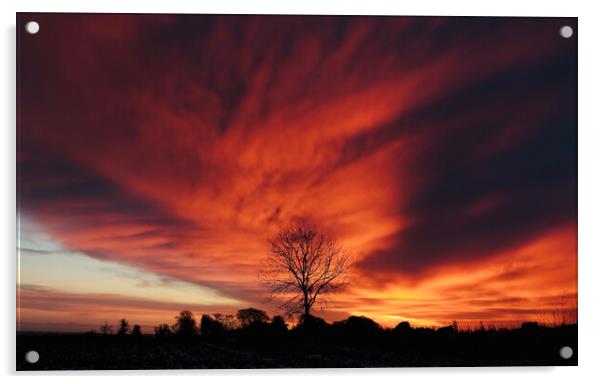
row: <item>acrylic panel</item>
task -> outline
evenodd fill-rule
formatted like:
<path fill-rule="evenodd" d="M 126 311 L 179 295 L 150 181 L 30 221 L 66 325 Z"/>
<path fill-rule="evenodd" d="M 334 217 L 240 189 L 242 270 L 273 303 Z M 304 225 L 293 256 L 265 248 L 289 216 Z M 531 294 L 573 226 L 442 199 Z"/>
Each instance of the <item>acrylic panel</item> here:
<path fill-rule="evenodd" d="M 105 14 L 18 13 L 17 18 L 17 370 L 377 367 L 577 365 L 577 18 L 496 17 Z"/>

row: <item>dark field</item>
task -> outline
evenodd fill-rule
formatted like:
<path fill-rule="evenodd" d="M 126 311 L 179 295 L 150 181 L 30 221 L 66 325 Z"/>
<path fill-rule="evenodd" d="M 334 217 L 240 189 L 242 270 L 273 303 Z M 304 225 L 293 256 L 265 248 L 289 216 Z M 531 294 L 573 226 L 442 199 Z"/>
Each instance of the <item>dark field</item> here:
<path fill-rule="evenodd" d="M 403 329 L 383 330 L 356 328 L 345 326 L 309 330 L 297 329 L 290 330 L 274 329 L 263 325 L 249 329 L 240 329 L 209 336 L 192 335 L 185 337 L 173 335 L 165 337 L 148 335 L 50 334 L 32 334 L 22 333 L 17 335 L 17 370 L 156 369 L 278 368 L 373 367 L 466 366 L 577 365 L 577 325 L 550 328 L 534 326 L 510 330 L 481 330 L 465 332 L 448 327 L 438 329 Z M 28 350 L 37 350 L 41 359 L 35 364 L 28 364 L 23 357 Z M 562 346 L 571 346 L 575 354 L 568 360 L 560 358 L 559 351 Z"/>

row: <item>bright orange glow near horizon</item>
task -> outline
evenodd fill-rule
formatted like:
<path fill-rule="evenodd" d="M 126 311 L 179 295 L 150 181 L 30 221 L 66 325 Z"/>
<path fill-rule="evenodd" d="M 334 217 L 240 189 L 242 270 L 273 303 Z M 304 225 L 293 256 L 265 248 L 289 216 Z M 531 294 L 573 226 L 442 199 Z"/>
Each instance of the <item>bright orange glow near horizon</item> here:
<path fill-rule="evenodd" d="M 513 324 L 528 320 L 545 321 L 568 300 L 574 304 L 577 294 L 576 95 L 566 90 L 576 88 L 576 41 L 557 39 L 559 19 L 450 19 L 435 17 L 349 17 L 130 15 L 80 15 L 42 14 L 36 16 L 43 28 L 35 38 L 19 40 L 18 182 L 20 229 L 19 330 L 86 330 L 124 317 L 150 331 L 155 324 L 172 322 L 179 309 L 189 309 L 196 313 L 231 313 L 251 305 L 278 314 L 278 303 L 271 301 L 257 276 L 267 249 L 266 239 L 284 225 L 299 219 L 310 221 L 349 250 L 355 262 L 349 287 L 335 297 L 336 304 L 316 312 L 332 322 L 353 315 L 366 315 L 387 326 L 406 320 L 416 325 L 440 325 L 452 322 Z"/>

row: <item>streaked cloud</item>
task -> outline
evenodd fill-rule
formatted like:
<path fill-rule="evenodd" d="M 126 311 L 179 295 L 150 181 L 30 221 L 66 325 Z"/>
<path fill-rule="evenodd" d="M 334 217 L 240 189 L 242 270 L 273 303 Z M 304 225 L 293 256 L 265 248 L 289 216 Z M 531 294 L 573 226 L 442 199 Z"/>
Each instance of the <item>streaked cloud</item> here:
<path fill-rule="evenodd" d="M 50 263 L 79 271 L 91 266 L 94 281 L 116 281 L 130 299 L 146 292 L 165 304 L 173 293 L 186 303 L 198 294 L 220 303 L 266 306 L 263 288 L 257 280 L 258 266 L 266 251 L 266 238 L 281 225 L 299 217 L 312 221 L 351 250 L 357 262 L 355 283 L 325 315 L 333 320 L 349 313 L 363 313 L 383 319 L 409 318 L 424 322 L 441 322 L 446 318 L 521 319 L 551 310 L 554 299 L 565 292 L 576 294 L 576 108 L 576 40 L 557 38 L 560 19 L 313 17 L 70 15 L 40 14 L 45 33 L 21 42 L 19 138 L 19 211 L 61 248 L 44 255 Z M 72 279 L 59 287 L 60 270 L 42 269 L 31 261 L 38 257 L 23 248 L 21 278 L 25 284 L 53 287 L 53 295 L 119 294 L 116 290 L 88 291 L 85 284 Z M 461 299 L 451 294 L 461 282 L 468 284 Z M 30 305 L 28 317 L 40 319 L 47 315 Z M 542 251 L 541 245 L 554 242 L 561 251 Z"/>

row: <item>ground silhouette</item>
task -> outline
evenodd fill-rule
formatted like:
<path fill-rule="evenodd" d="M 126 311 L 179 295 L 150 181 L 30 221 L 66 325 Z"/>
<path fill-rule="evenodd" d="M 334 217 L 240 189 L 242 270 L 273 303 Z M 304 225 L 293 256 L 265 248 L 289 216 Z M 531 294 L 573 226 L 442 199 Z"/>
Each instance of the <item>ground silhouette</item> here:
<path fill-rule="evenodd" d="M 41 357 L 37 364 L 29 364 L 17 357 L 17 370 L 140 369 L 214 368 L 289 368 L 339 367 L 479 366 L 554 365 L 577 365 L 577 324 L 560 324 L 553 326 L 543 326 L 535 322 L 527 322 L 513 329 L 480 326 L 473 329 L 461 329 L 456 322 L 437 328 L 413 327 L 409 322 L 402 322 L 392 328 L 385 328 L 367 317 L 352 316 L 342 321 L 330 323 L 311 315 L 302 315 L 296 324 L 287 324 L 283 317 L 275 316 L 270 319 L 265 312 L 254 308 L 239 310 L 237 323 L 233 323 L 234 316 L 218 314 L 202 316 L 198 326 L 193 313 L 185 310 L 177 314 L 174 325 L 160 324 L 154 328 L 154 334 L 142 334 L 140 325 L 134 325 L 128 333 L 129 323 L 125 318 L 120 321 L 119 331 L 113 335 L 111 324 L 105 323 L 99 328 L 99 332 L 93 331 L 83 334 L 35 333 L 21 332 L 17 334 L 17 355 L 22 358 L 28 350 L 37 350 Z M 563 359 L 558 352 L 565 346 L 570 346 L 574 352 L 571 358 Z"/>

